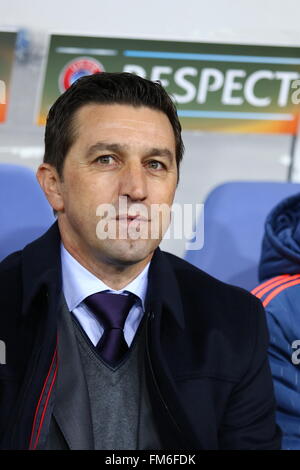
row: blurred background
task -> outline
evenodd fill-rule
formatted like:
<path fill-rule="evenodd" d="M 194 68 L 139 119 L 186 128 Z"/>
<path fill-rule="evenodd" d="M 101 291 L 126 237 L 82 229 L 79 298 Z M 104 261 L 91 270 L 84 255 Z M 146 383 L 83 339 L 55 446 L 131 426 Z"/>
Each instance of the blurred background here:
<path fill-rule="evenodd" d="M 236 46 L 257 46 L 257 55 L 285 56 L 294 58 L 294 73 L 300 75 L 300 40 L 299 29 L 300 5 L 299 0 L 216 0 L 209 2 L 202 0 L 188 0 L 184 3 L 171 0 L 154 0 L 150 2 L 135 0 L 106 2 L 99 0 L 54 0 L 47 2 L 32 0 L 0 0 L 0 31 L 15 31 L 17 35 L 12 65 L 5 122 L 0 123 L 0 163 L 11 163 L 25 166 L 35 170 L 42 160 L 44 126 L 37 123 L 45 77 L 51 34 L 111 38 L 145 39 L 150 40 L 216 44 L 216 52 L 222 44 Z M 183 134 L 186 149 L 176 199 L 180 203 L 202 203 L 210 191 L 220 184 L 235 181 L 300 182 L 300 147 L 296 123 L 292 129 L 275 127 L 271 129 L 257 126 L 254 133 L 252 126 L 239 128 L 237 119 L 233 120 L 230 133 L 226 127 L 218 126 L 207 129 L 203 119 L 201 124 L 184 129 Z M 185 254 L 185 240 L 166 240 L 162 244 L 163 248 L 180 256 Z M 260 49 L 260 45 L 287 48 L 279 50 Z M 238 96 L 239 82 L 236 78 L 236 91 L 232 91 L 232 96 Z M 3 44 L 0 38 L 0 59 L 4 57 Z M 269 69 L 269 64 L 262 64 L 260 69 Z M 238 54 L 237 49 L 232 48 L 232 54 Z M 244 64 L 238 63 L 236 68 L 241 69 Z M 244 54 L 242 47 L 240 54 Z"/>

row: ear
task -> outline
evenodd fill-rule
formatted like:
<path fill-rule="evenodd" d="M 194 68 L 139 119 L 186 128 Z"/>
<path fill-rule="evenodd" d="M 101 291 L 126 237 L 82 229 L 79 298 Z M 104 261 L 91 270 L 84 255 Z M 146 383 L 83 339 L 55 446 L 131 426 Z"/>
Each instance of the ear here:
<path fill-rule="evenodd" d="M 50 204 L 55 211 L 62 211 L 64 208 L 62 193 L 61 189 L 62 181 L 58 174 L 56 169 L 51 165 L 46 163 L 42 163 L 39 167 L 36 175 L 40 185 L 42 188 Z"/>

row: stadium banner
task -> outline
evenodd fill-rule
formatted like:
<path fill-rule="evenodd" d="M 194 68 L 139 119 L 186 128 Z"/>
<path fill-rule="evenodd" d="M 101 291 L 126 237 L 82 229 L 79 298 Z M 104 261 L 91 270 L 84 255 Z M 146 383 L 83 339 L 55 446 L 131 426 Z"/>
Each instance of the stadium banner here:
<path fill-rule="evenodd" d="M 10 88 L 10 84 L 12 67 L 14 58 L 14 54 L 17 32 L 5 31 L 0 31 L 0 123 L 2 123 L 6 120 L 8 103 Z"/>
<path fill-rule="evenodd" d="M 159 80 L 175 101 L 183 129 L 205 131 L 247 133 L 277 133 L 296 134 L 300 99 L 300 48 L 184 42 L 118 38 L 51 35 L 39 109 L 38 123 L 44 125 L 48 111 L 57 97 L 81 76 L 103 71 L 112 72 L 124 71 L 134 73 L 151 80 Z"/>

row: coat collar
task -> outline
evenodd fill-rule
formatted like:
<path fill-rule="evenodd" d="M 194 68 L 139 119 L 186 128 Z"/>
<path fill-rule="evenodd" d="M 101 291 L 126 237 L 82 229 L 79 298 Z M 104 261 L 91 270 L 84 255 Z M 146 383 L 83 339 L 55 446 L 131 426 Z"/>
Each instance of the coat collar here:
<path fill-rule="evenodd" d="M 148 288 L 146 300 L 146 311 L 150 312 L 153 311 L 160 311 L 161 307 L 166 307 L 173 316 L 179 326 L 183 329 L 185 324 L 184 319 L 184 314 L 178 281 L 175 275 L 174 269 L 171 265 L 167 254 L 157 248 L 154 253 L 150 264 L 148 282 Z"/>
<path fill-rule="evenodd" d="M 60 235 L 57 220 L 43 236 L 39 238 L 25 247 L 22 253 L 22 272 L 24 293 L 22 314 L 26 315 L 29 312 L 31 304 L 37 294 L 44 288 L 51 302 L 58 300 L 60 296 L 62 284 L 60 248 Z M 157 248 L 154 252 L 149 269 L 148 286 L 146 301 L 146 311 L 156 310 L 158 306 L 164 305 L 169 310 L 180 327 L 184 329 L 184 318 L 179 286 L 173 269 L 166 253 Z"/>
<path fill-rule="evenodd" d="M 26 315 L 30 310 L 31 303 L 39 292 L 44 288 L 47 292 L 47 296 L 51 299 L 59 298 L 62 283 L 61 274 L 60 247 L 60 237 L 58 225 L 56 221 L 43 236 L 26 246 L 22 252 L 22 267 L 23 289 L 23 303 L 22 314 Z"/>

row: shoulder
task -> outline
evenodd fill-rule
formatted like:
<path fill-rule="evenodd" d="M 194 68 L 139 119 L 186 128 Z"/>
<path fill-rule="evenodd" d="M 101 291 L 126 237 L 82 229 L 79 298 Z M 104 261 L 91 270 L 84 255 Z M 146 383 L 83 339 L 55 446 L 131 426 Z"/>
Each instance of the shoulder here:
<path fill-rule="evenodd" d="M 4 313 L 14 310 L 14 314 L 17 310 L 16 305 L 20 306 L 22 294 L 22 252 L 18 251 L 9 255 L 5 259 L 1 261 L 0 266 L 0 314 L 2 318 Z"/>
<path fill-rule="evenodd" d="M 289 332 L 295 336 L 296 332 L 300 335 L 300 326 L 299 322 L 300 308 L 300 274 L 292 275 L 285 275 L 277 276 L 262 283 L 252 291 L 261 301 L 265 308 L 269 325 L 273 328 L 274 323 Z"/>
<path fill-rule="evenodd" d="M 0 272 L 1 290 L 3 290 L 3 286 L 7 284 L 10 281 L 17 278 L 20 274 L 21 270 L 21 263 L 22 251 L 18 251 L 9 255 L 4 259 L 0 262 Z"/>
<path fill-rule="evenodd" d="M 175 275 L 183 307 L 188 344 L 197 351 L 209 348 L 211 356 L 207 364 L 214 363 L 211 367 L 215 370 L 216 363 L 221 364 L 222 373 L 228 376 L 240 377 L 244 374 L 252 360 L 260 364 L 266 358 L 268 339 L 268 335 L 265 314 L 262 304 L 256 297 L 249 292 L 241 288 L 224 283 L 176 256 L 165 253 Z M 211 366 L 207 366 L 209 371 Z"/>
<path fill-rule="evenodd" d="M 205 292 L 205 296 L 212 304 L 219 303 L 234 303 L 236 307 L 240 304 L 243 305 L 252 304 L 257 305 L 261 303 L 249 292 L 242 288 L 228 284 L 217 279 L 186 261 L 172 254 L 165 252 L 163 252 L 171 265 L 180 287 L 184 290 L 185 289 L 194 291 L 195 295 Z"/>
<path fill-rule="evenodd" d="M 273 305 L 279 303 L 291 300 L 295 300 L 300 299 L 300 274 L 286 274 L 274 277 L 262 283 L 251 292 L 256 295 L 263 303 L 265 307 Z"/>
<path fill-rule="evenodd" d="M 241 288 L 224 283 L 176 256 L 165 253 L 173 269 L 177 282 L 185 318 L 189 331 L 198 332 L 200 336 L 205 333 L 211 335 L 211 339 L 232 345 L 233 349 L 237 351 L 247 350 L 252 351 L 259 334 L 263 337 L 262 341 L 265 345 L 267 341 L 267 331 L 265 313 L 261 302 L 249 292 Z"/>

